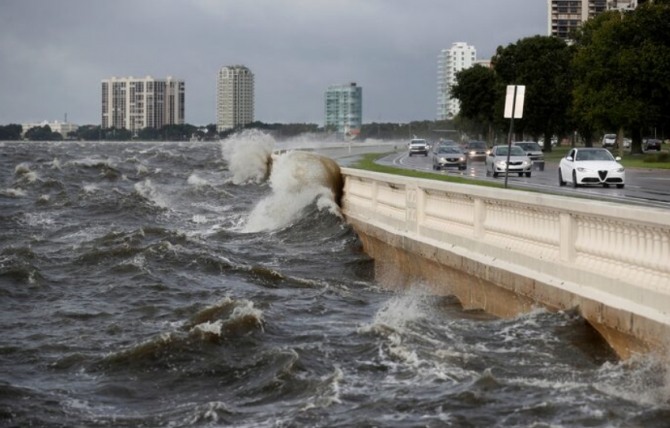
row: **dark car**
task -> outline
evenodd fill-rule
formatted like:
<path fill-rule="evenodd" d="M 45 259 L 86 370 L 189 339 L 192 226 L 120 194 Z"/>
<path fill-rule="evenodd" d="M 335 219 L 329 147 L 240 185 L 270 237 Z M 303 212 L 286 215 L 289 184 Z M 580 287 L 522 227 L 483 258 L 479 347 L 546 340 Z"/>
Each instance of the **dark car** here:
<path fill-rule="evenodd" d="M 540 170 L 544 170 L 545 161 L 544 160 L 544 155 L 541 146 L 537 142 L 531 141 L 518 141 L 516 142 L 512 142 L 512 145 L 518 146 L 524 150 L 533 163 L 533 167 Z"/>
<path fill-rule="evenodd" d="M 463 150 L 467 157 L 471 160 L 484 160 L 490 151 L 485 141 L 468 141 L 464 146 Z"/>
<path fill-rule="evenodd" d="M 652 150 L 660 151 L 661 149 L 661 144 L 662 144 L 661 140 L 655 139 L 645 139 L 642 145 L 643 151 L 647 151 Z"/>
<path fill-rule="evenodd" d="M 449 167 L 456 167 L 460 170 L 465 170 L 467 167 L 467 159 L 465 155 L 459 147 L 454 145 L 443 144 L 438 146 L 433 153 L 433 169 L 438 170 Z"/>

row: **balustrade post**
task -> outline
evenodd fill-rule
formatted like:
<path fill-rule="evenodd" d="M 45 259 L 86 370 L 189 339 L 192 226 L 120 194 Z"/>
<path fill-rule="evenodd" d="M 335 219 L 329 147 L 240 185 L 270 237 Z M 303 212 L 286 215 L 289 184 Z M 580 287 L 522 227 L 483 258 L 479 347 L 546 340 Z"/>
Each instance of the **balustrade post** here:
<path fill-rule="evenodd" d="M 476 198 L 474 201 L 473 213 L 474 239 L 483 239 L 485 234 L 485 228 L 484 226 L 486 218 L 486 207 L 484 201 L 480 198 Z"/>
<path fill-rule="evenodd" d="M 576 257 L 576 234 L 577 230 L 575 218 L 570 213 L 562 212 L 559 217 L 560 221 L 560 230 L 559 234 L 560 250 L 560 260 L 566 262 L 573 262 Z"/>

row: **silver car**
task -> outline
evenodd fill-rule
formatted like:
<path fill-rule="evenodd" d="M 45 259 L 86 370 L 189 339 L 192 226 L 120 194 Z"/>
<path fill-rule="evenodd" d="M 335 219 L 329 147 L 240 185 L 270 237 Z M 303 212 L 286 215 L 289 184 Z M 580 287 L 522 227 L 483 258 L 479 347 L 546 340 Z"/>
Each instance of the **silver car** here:
<path fill-rule="evenodd" d="M 531 177 L 532 162 L 524 151 L 520 147 L 516 146 L 499 145 L 493 147 L 485 160 L 486 172 L 488 176 L 490 174 L 497 178 L 500 173 L 516 173 L 520 176 L 526 175 L 526 177 Z M 508 163 L 508 150 L 509 152 L 509 166 Z"/>
<path fill-rule="evenodd" d="M 440 170 L 449 167 L 456 167 L 460 170 L 465 170 L 467 167 L 467 159 L 465 155 L 458 146 L 440 145 L 433 153 L 433 170 Z"/>

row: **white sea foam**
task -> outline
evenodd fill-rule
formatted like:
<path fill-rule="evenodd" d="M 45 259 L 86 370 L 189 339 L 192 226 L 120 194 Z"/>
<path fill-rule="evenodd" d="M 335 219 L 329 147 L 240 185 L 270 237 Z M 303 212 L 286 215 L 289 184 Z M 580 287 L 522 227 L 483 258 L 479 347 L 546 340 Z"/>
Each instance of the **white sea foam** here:
<path fill-rule="evenodd" d="M 256 320 L 259 325 L 262 325 L 263 317 L 262 318 L 263 313 L 262 310 L 255 308 L 253 302 L 246 300 L 242 300 L 236 303 L 239 305 L 234 308 L 229 320 L 235 320 L 242 319 L 246 317 L 250 317 Z"/>
<path fill-rule="evenodd" d="M 15 167 L 14 173 L 15 171 L 15 175 L 20 175 L 25 174 L 31 172 L 30 166 L 28 163 L 24 162 L 19 164 Z"/>
<path fill-rule="evenodd" d="M 169 204 L 165 197 L 161 194 L 153 184 L 150 179 L 148 179 L 141 182 L 135 183 L 134 188 L 136 192 L 146 199 L 163 208 L 167 208 Z"/>
<path fill-rule="evenodd" d="M 19 176 L 24 180 L 30 183 L 37 181 L 38 177 L 37 173 L 31 170 L 29 164 L 25 162 L 18 164 L 15 168 L 15 175 Z"/>
<path fill-rule="evenodd" d="M 269 172 L 271 155 L 274 147 L 275 141 L 270 135 L 257 130 L 247 130 L 234 135 L 223 141 L 221 146 L 223 158 L 228 162 L 228 167 L 233 175 L 232 180 L 233 184 L 262 183 L 267 177 Z"/>
<path fill-rule="evenodd" d="M 15 188 L 7 188 L 0 191 L 0 195 L 1 195 L 9 197 L 13 197 L 17 198 L 19 197 L 23 197 L 27 194 L 24 190 Z"/>
<path fill-rule="evenodd" d="M 199 187 L 203 187 L 209 184 L 209 182 L 205 179 L 199 177 L 194 173 L 188 177 L 187 182 L 188 184 L 197 188 Z"/>
<path fill-rule="evenodd" d="M 381 324 L 389 326 L 397 330 L 403 330 L 407 324 L 417 320 L 425 318 L 427 315 L 426 306 L 424 302 L 424 296 L 411 291 L 409 293 L 396 295 L 389 300 L 375 315 L 374 324 Z"/>
<path fill-rule="evenodd" d="M 81 188 L 83 189 L 85 193 L 93 193 L 100 189 L 99 188 L 96 184 L 86 184 Z"/>
<path fill-rule="evenodd" d="M 329 183 L 333 178 L 326 169 L 322 162 L 312 155 L 305 152 L 290 152 L 277 156 L 273 162 L 270 183 L 273 193 L 259 202 L 250 215 L 244 228 L 244 232 L 256 232 L 264 230 L 274 230 L 288 225 L 297 220 L 304 208 L 315 201 L 319 210 L 326 210 L 332 214 L 341 216 L 340 211 Z"/>
<path fill-rule="evenodd" d="M 670 369 L 667 356 L 651 355 L 635 356 L 628 360 L 614 364 L 615 363 L 605 363 L 598 372 L 600 379 L 595 386 L 600 390 L 610 395 L 621 398 L 644 405 L 652 405 L 667 406 L 670 402 Z"/>
<path fill-rule="evenodd" d="M 194 214 L 192 217 L 191 221 L 196 224 L 203 224 L 208 222 L 208 218 L 204 215 Z"/>
<path fill-rule="evenodd" d="M 68 165 L 82 166 L 87 167 L 93 167 L 101 165 L 109 167 L 113 167 L 111 160 L 107 159 L 92 157 L 87 157 L 85 158 L 68 162 Z"/>
<path fill-rule="evenodd" d="M 195 332 L 213 334 L 220 337 L 223 324 L 223 320 L 217 320 L 214 322 L 207 321 L 194 326 L 191 332 Z"/>

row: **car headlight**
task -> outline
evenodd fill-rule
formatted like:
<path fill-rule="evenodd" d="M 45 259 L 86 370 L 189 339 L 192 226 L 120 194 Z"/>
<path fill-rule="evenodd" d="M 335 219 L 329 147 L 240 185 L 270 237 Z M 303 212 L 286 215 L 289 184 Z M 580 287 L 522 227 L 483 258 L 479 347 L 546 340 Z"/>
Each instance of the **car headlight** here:
<path fill-rule="evenodd" d="M 625 171 L 624 167 L 621 167 L 617 169 L 616 172 L 621 173 L 623 173 Z"/>
<path fill-rule="evenodd" d="M 590 170 L 586 168 L 582 167 L 578 167 L 577 170 L 579 172 L 583 173 L 590 172 Z"/>
<path fill-rule="evenodd" d="M 461 157 L 460 156 L 459 161 L 463 162 L 461 161 L 465 161 L 465 157 Z"/>
<path fill-rule="evenodd" d="M 522 162 L 522 166 L 528 166 L 530 163 L 530 161 L 524 160 Z"/>
<path fill-rule="evenodd" d="M 495 165 L 500 168 L 505 168 L 506 166 L 506 161 L 497 161 L 496 160 Z"/>
<path fill-rule="evenodd" d="M 443 163 L 446 162 L 446 158 L 442 157 L 440 157 L 439 160 L 439 162 Z"/>
<path fill-rule="evenodd" d="M 477 153 L 475 151 L 471 151 L 468 153 L 472 156 L 473 156 Z"/>

